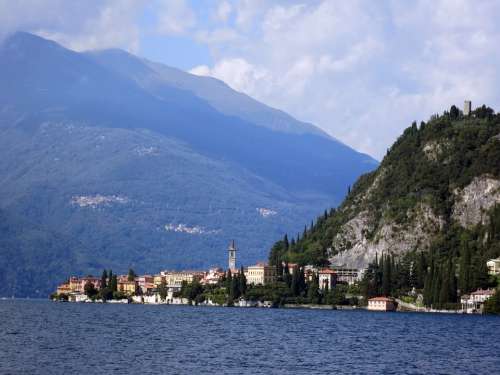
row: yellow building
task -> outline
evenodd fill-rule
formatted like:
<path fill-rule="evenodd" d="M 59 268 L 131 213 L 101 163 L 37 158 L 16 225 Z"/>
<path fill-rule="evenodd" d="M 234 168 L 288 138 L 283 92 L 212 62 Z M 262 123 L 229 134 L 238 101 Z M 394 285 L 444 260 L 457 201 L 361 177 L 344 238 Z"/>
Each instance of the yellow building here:
<path fill-rule="evenodd" d="M 276 282 L 277 275 L 276 266 L 270 266 L 264 263 L 259 263 L 255 265 L 247 267 L 244 273 L 247 281 L 247 284 L 252 285 L 267 285 Z"/>
<path fill-rule="evenodd" d="M 127 295 L 131 295 L 135 293 L 136 291 L 137 283 L 134 281 L 119 281 L 117 287 L 118 291 L 119 291 Z"/>
<path fill-rule="evenodd" d="M 57 290 L 57 294 L 59 295 L 64 294 L 68 294 L 72 291 L 68 283 L 66 283 L 58 286 Z"/>
<path fill-rule="evenodd" d="M 153 278 L 153 284 L 156 286 L 158 286 L 162 284 L 162 282 L 165 282 L 165 276 L 161 274 L 159 275 L 154 275 Z"/>
<path fill-rule="evenodd" d="M 164 271 L 161 273 L 165 280 L 168 287 L 180 287 L 183 282 L 191 283 L 195 280 L 199 281 L 204 277 L 205 273 L 198 271 Z"/>

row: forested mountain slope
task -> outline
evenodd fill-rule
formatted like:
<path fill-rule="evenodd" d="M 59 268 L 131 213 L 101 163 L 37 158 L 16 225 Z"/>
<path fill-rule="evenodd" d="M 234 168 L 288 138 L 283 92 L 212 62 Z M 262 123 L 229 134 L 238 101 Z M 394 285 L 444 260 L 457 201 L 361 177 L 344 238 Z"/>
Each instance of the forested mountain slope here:
<path fill-rule="evenodd" d="M 377 163 L 370 157 L 357 152 L 333 139 L 311 125 L 305 124 L 251 100 L 261 123 L 257 124 L 249 113 L 218 109 L 201 86 L 206 85 L 207 79 L 175 71 L 177 75 L 166 75 L 167 67 L 153 64 L 123 52 L 78 53 L 32 34 L 16 33 L 0 44 L 0 208 L 1 212 L 0 271 L 0 295 L 46 296 L 57 283 L 70 275 L 100 272 L 106 266 L 118 273 L 132 267 L 138 272 L 155 272 L 167 268 L 197 268 L 226 264 L 228 242 L 234 238 L 240 247 L 239 262 L 247 264 L 263 258 L 267 247 L 283 232 L 297 230 L 301 218 L 311 217 L 324 206 L 336 205 L 357 176 L 374 168 Z M 215 93 L 239 104 L 249 101 L 218 81 L 209 79 Z"/>
<path fill-rule="evenodd" d="M 485 106 L 478 108 L 467 118 L 454 106 L 441 116 L 435 115 L 427 123 L 411 124 L 388 151 L 378 169 L 359 178 L 340 207 L 324 213 L 316 222 L 292 239 L 276 243 L 270 255 L 272 261 L 283 258 L 302 263 L 330 263 L 354 267 L 366 267 L 375 259 L 376 255 L 391 254 L 398 256 L 421 251 L 427 252 L 432 251 L 444 258 L 457 260 L 466 251 L 469 261 L 484 269 L 486 258 L 500 255 L 498 219 L 494 209 L 500 202 L 500 116 Z"/>

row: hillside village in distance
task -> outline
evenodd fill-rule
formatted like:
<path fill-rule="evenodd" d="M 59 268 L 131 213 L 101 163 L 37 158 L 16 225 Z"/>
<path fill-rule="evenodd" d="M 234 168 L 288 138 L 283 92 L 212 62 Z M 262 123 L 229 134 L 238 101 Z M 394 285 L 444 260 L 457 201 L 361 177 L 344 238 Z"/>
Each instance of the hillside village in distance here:
<path fill-rule="evenodd" d="M 333 309 L 347 309 L 364 308 L 375 311 L 393 311 L 446 312 L 413 304 L 387 296 L 378 296 L 366 299 L 361 295 L 359 287 L 366 269 L 359 269 L 333 266 L 320 268 L 310 265 L 302 267 L 296 264 L 284 263 L 279 266 L 275 266 L 262 262 L 246 267 L 236 268 L 236 258 L 237 248 L 233 240 L 228 247 L 228 269 L 212 268 L 207 271 L 163 271 L 154 275 L 137 275 L 130 269 L 128 275 L 115 275 L 110 271 L 105 270 L 100 278 L 92 276 L 80 277 L 73 276 L 58 286 L 56 292 L 51 295 L 51 299 L 55 301 L 188 305 L 255 307 L 293 307 Z M 461 296 L 461 309 L 453 312 L 468 313 L 481 313 L 485 302 L 496 293 L 493 289 L 480 290 Z M 500 258 L 488 260 L 487 265 L 490 275 L 500 276 Z M 290 288 L 291 295 L 287 296 L 279 282 Z"/>

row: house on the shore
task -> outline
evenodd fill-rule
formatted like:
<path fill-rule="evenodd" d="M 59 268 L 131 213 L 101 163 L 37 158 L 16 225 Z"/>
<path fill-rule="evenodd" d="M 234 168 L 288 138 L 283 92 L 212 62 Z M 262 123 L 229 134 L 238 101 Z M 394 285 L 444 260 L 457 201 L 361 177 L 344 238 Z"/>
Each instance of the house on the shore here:
<path fill-rule="evenodd" d="M 462 311 L 469 313 L 481 312 L 485 301 L 494 295 L 495 291 L 491 289 L 482 290 L 484 289 L 479 289 L 467 295 L 462 295 L 461 298 Z"/>
<path fill-rule="evenodd" d="M 396 309 L 396 305 L 393 299 L 383 296 L 379 297 L 377 297 L 369 299 L 368 302 L 368 310 L 375 311 L 395 311 Z"/>

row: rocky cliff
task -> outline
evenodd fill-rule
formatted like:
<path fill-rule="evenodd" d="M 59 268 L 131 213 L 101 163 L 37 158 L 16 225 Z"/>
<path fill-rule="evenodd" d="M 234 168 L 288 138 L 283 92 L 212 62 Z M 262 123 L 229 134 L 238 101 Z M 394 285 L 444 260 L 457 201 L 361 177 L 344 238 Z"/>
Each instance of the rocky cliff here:
<path fill-rule="evenodd" d="M 361 177 L 355 184 L 340 207 L 324 214 L 300 235 L 293 238 L 289 246 L 283 246 L 283 240 L 276 245 L 270 257 L 282 256 L 292 261 L 322 263 L 329 261 L 333 264 L 365 268 L 379 253 L 401 255 L 412 251 L 429 250 L 438 238 L 443 238 L 447 246 L 452 246 L 449 233 L 488 225 L 490 214 L 496 205 L 500 203 L 500 116 L 494 114 L 493 110 L 483 106 L 479 108 L 468 118 L 455 110 L 433 117 L 426 123 L 412 124 L 388 151 L 378 169 Z"/>

